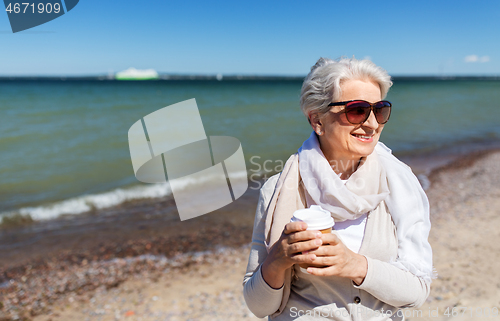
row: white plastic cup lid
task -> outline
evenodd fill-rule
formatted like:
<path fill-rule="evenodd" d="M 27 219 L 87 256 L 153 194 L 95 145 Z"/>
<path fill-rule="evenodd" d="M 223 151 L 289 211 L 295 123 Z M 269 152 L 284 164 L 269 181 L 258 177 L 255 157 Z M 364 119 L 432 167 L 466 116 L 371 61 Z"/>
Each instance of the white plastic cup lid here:
<path fill-rule="evenodd" d="M 321 230 L 330 228 L 334 226 L 334 220 L 332 217 L 330 212 L 324 209 L 318 205 L 312 205 L 310 208 L 297 210 L 293 213 L 293 218 L 292 216 L 291 222 L 295 222 L 300 221 L 307 223 L 308 227 L 307 230 Z"/>

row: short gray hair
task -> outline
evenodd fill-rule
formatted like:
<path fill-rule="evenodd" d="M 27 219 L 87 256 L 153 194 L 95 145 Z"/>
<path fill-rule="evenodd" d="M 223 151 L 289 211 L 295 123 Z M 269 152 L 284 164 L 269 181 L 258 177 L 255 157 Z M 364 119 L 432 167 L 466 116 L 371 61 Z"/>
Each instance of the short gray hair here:
<path fill-rule="evenodd" d="M 327 58 L 320 58 L 312 68 L 310 72 L 305 79 L 302 86 L 300 101 L 301 110 L 308 119 L 311 112 L 318 112 L 321 116 L 331 109 L 327 106 L 332 102 L 340 101 L 341 93 L 340 85 L 344 80 L 359 80 L 368 79 L 378 84 L 380 88 L 383 100 L 385 98 L 389 89 L 393 84 L 389 75 L 384 69 L 376 65 L 371 61 L 366 59 L 362 60 L 358 60 L 354 58 L 341 58 L 334 60 Z"/>

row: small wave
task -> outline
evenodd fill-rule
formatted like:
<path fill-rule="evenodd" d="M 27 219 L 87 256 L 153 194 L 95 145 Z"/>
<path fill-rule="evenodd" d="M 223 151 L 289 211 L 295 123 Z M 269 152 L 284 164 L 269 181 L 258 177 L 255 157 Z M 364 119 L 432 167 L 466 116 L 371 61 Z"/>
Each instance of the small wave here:
<path fill-rule="evenodd" d="M 29 217 L 33 220 L 37 221 L 54 219 L 62 215 L 73 215 L 80 214 L 94 210 L 99 210 L 115 206 L 131 200 L 161 198 L 172 194 L 169 182 L 161 184 L 153 184 L 137 186 L 129 188 L 120 188 L 99 194 L 95 194 L 85 195 L 65 200 L 48 205 L 43 205 L 35 207 L 25 207 L 15 211 L 0 213 L 0 218 L 5 217 Z M 196 181 L 191 178 L 180 178 L 175 180 L 178 188 L 186 189 L 195 184 L 202 184 L 211 179 L 206 178 Z M 246 172 L 234 173 L 234 178 L 243 178 L 247 176 Z"/>
<path fill-rule="evenodd" d="M 170 185 L 166 184 L 158 184 L 143 186 L 137 186 L 130 188 L 119 188 L 105 193 L 80 196 L 51 204 L 34 207 L 25 207 L 15 211 L 3 213 L 0 216 L 4 217 L 8 217 L 16 215 L 29 216 L 34 220 L 47 220 L 56 218 L 64 214 L 79 214 L 98 209 L 103 209 L 118 205 L 127 201 L 139 199 L 156 198 L 163 197 L 171 194 Z"/>

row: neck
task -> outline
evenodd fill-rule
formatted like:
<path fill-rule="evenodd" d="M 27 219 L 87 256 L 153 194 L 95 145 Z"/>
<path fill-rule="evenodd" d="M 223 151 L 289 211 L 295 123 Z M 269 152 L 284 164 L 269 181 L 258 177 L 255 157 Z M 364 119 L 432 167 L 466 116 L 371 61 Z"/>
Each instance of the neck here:
<path fill-rule="evenodd" d="M 363 158 L 355 159 L 344 159 L 332 158 L 326 157 L 329 162 L 331 166 L 333 171 L 342 179 L 348 179 L 357 169 L 361 163 Z"/>
<path fill-rule="evenodd" d="M 327 152 L 322 148 L 320 142 L 320 147 L 333 170 L 341 179 L 348 179 L 357 169 L 366 158 L 364 157 L 358 158 L 360 157 L 350 157 L 347 155 L 335 155 L 334 151 Z"/>

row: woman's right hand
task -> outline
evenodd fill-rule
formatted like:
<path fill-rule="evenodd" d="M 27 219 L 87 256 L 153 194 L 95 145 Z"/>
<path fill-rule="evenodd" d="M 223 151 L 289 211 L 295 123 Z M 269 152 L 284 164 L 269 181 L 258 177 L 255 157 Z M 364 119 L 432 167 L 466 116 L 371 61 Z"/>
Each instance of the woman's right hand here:
<path fill-rule="evenodd" d="M 307 224 L 303 222 L 292 222 L 285 225 L 284 229 L 280 238 L 272 247 L 268 255 L 264 261 L 261 268 L 262 275 L 264 279 L 271 287 L 276 289 L 281 287 L 284 282 L 284 271 L 295 264 L 303 264 L 312 263 L 317 256 L 314 254 L 309 254 L 306 252 L 318 249 L 322 243 L 321 237 L 322 233 L 318 231 L 307 230 Z"/>

